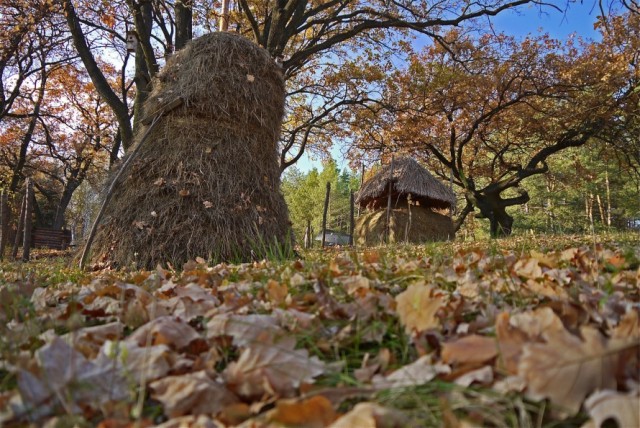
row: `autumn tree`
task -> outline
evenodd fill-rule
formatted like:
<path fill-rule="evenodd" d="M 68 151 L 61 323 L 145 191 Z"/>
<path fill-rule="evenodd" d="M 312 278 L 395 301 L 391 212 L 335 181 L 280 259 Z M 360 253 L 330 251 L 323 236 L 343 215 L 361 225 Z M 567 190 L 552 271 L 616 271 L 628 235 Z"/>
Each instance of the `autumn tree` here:
<path fill-rule="evenodd" d="M 548 157 L 572 147 L 579 147 L 624 128 L 622 117 L 629 117 L 628 109 L 637 109 L 637 69 L 632 59 L 635 54 L 630 44 L 620 43 L 615 37 L 626 27 L 637 28 L 637 18 L 628 15 L 626 20 L 604 34 L 602 42 L 561 45 L 545 36 L 528 38 L 521 43 L 502 35 L 473 39 L 457 32 L 449 33 L 447 47 L 432 46 L 413 58 L 408 68 L 396 74 L 386 82 L 385 97 L 377 110 L 367 109 L 358 119 L 359 127 L 378 130 L 379 139 L 360 139 L 357 144 L 364 150 L 409 151 L 421 157 L 436 173 L 462 190 L 466 203 L 456 222 L 458 229 L 469 213 L 476 209 L 490 221 L 491 236 L 509 235 L 512 229 L 513 219 L 506 208 L 526 203 L 530 197 L 522 185 L 523 179 L 548 172 Z"/>

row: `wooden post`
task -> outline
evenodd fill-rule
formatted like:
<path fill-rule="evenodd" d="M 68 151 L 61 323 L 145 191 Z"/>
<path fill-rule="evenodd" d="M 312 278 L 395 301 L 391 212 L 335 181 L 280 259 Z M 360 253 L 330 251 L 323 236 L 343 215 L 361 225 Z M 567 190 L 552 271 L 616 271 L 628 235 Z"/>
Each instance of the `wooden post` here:
<path fill-rule="evenodd" d="M 327 182 L 326 187 L 326 194 L 325 198 L 323 214 L 322 229 L 322 242 L 321 244 L 323 249 L 325 247 L 326 231 L 326 224 L 329 202 L 331 185 L 330 182 Z"/>
<path fill-rule="evenodd" d="M 312 239 L 313 239 L 312 235 L 311 224 L 311 220 L 307 220 L 307 224 L 305 238 L 305 248 L 307 249 L 311 248 L 312 244 Z"/>
<path fill-rule="evenodd" d="M 30 256 L 30 252 L 32 233 L 32 224 L 33 196 L 33 187 L 31 179 L 27 179 L 26 183 L 25 204 L 24 226 L 24 230 L 23 249 L 22 261 L 25 262 L 29 261 Z"/>
<path fill-rule="evenodd" d="M 387 210 L 386 214 L 385 229 L 385 243 L 389 244 L 390 232 L 390 221 L 391 209 L 392 191 L 393 185 L 394 163 L 394 156 L 392 155 L 390 170 L 390 174 L 388 188 Z"/>
<path fill-rule="evenodd" d="M 354 218 L 355 212 L 355 202 L 354 193 L 352 190 L 350 193 L 350 230 L 349 245 L 353 246 L 354 244 L 355 221 L 355 216 Z"/>
<path fill-rule="evenodd" d="M 229 17 L 229 0 L 222 0 L 222 12 L 220 17 L 219 26 L 219 30 L 222 31 L 227 31 L 228 29 Z"/>
<path fill-rule="evenodd" d="M 1 232 L 0 241 L 0 260 L 3 260 L 6 246 L 7 245 L 9 228 L 9 214 L 8 191 L 3 189 L 0 199 Z"/>
<path fill-rule="evenodd" d="M 20 214 L 19 213 L 17 228 L 12 251 L 12 260 L 17 259 L 18 249 L 22 243 L 24 222 L 25 213 L 26 195 L 22 199 L 21 203 Z"/>

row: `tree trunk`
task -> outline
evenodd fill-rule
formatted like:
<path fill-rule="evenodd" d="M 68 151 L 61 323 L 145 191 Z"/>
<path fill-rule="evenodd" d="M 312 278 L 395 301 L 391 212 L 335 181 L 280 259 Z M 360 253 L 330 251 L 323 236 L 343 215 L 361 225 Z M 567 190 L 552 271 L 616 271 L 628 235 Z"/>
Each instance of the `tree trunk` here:
<path fill-rule="evenodd" d="M 63 3 L 65 16 L 71 33 L 74 45 L 97 91 L 101 97 L 109 106 L 114 113 L 120 127 L 123 146 L 125 151 L 133 144 L 133 133 L 126 104 L 119 98 L 110 86 L 107 80 L 98 65 L 88 45 L 71 0 L 64 0 Z"/>
<path fill-rule="evenodd" d="M 26 185 L 25 200 L 24 230 L 23 248 L 22 261 L 25 262 L 29 261 L 30 257 L 30 249 L 32 242 L 32 212 L 34 195 L 33 194 L 33 187 L 31 179 L 27 179 Z"/>
<path fill-rule="evenodd" d="M 327 214 L 328 210 L 330 195 L 331 186 L 330 182 L 327 182 L 326 187 L 326 193 L 324 205 L 322 225 L 322 243 L 321 245 L 323 249 L 325 247 L 326 231 Z"/>
<path fill-rule="evenodd" d="M 65 221 L 65 213 L 68 206 L 71 201 L 73 194 L 80 184 L 77 180 L 70 180 L 64 188 L 60 201 L 56 210 L 56 214 L 54 219 L 53 228 L 55 230 L 60 230 L 64 227 Z"/>
<path fill-rule="evenodd" d="M 394 162 L 394 158 L 392 155 L 390 170 L 390 174 L 388 187 L 387 208 L 386 212 L 385 229 L 385 243 L 389 244 L 390 232 L 390 226 L 391 204 L 391 195 L 393 187 Z"/>
<path fill-rule="evenodd" d="M 175 49 L 176 51 L 183 48 L 188 41 L 192 39 L 193 35 L 192 30 L 192 19 L 193 15 L 192 10 L 192 0 L 176 0 L 175 5 L 175 25 L 176 29 L 175 40 Z"/>
<path fill-rule="evenodd" d="M 140 40 L 135 59 L 135 75 L 134 80 L 136 87 L 136 94 L 134 104 L 134 124 L 133 126 L 134 132 L 138 132 L 140 123 L 144 116 L 143 106 L 151 91 L 151 80 L 149 67 L 142 48 L 142 43 Z M 138 33 L 139 39 L 144 38 L 149 39 L 151 35 L 150 30 L 151 30 L 152 10 L 150 3 L 145 2 L 140 4 L 140 10 L 144 24 L 144 28 L 148 30 L 148 34 L 142 34 Z M 126 145 L 124 150 L 127 151 Z"/>
<path fill-rule="evenodd" d="M 501 198 L 498 192 L 488 194 L 474 194 L 472 199 L 474 203 L 480 210 L 481 218 L 487 218 L 490 222 L 490 234 L 492 238 L 496 238 L 509 236 L 512 232 L 513 218 L 506 211 L 506 207 L 513 204 Z"/>
<path fill-rule="evenodd" d="M 350 193 L 350 230 L 349 245 L 354 245 L 355 223 L 355 206 L 354 193 L 352 190 Z"/>
<path fill-rule="evenodd" d="M 8 241 L 9 223 L 9 203 L 8 192 L 7 190 L 3 190 L 1 195 L 0 202 L 1 229 L 0 242 L 0 260 L 3 260 L 6 246 Z"/>

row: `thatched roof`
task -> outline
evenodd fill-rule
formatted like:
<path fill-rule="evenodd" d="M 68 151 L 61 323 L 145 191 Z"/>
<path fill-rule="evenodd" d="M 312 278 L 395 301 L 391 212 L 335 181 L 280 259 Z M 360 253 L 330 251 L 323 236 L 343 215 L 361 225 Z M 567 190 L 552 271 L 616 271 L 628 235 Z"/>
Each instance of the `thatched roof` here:
<path fill-rule="evenodd" d="M 414 199 L 425 198 L 433 201 L 439 205 L 453 206 L 456 202 L 455 194 L 412 158 L 407 157 L 394 160 L 394 164 L 392 194 L 400 194 L 404 195 L 411 194 Z M 365 182 L 357 195 L 356 201 L 360 206 L 365 207 L 371 202 L 387 195 L 391 164 L 386 164 L 375 175 Z"/>

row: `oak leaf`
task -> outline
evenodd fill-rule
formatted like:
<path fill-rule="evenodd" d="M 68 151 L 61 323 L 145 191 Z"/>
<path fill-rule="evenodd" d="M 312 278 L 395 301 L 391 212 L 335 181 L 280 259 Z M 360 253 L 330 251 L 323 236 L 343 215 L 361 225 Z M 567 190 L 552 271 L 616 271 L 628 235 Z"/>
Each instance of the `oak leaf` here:
<path fill-rule="evenodd" d="M 210 378 L 204 370 L 177 376 L 170 376 L 153 382 L 149 385 L 151 390 L 151 397 L 162 403 L 166 415 L 172 418 L 189 414 L 193 415 L 202 414 L 217 414 L 225 407 L 238 401 L 236 397 L 224 386 Z"/>
<path fill-rule="evenodd" d="M 241 397 L 251 399 L 259 398 L 266 394 L 284 396 L 290 396 L 302 382 L 312 383 L 314 377 L 321 375 L 325 372 L 325 364 L 316 357 L 309 357 L 307 349 L 295 349 L 295 337 L 286 337 L 275 343 L 269 341 L 261 343 L 257 341 L 252 343 L 243 350 L 238 360 L 229 364 L 224 372 L 224 376 L 230 388 Z"/>
<path fill-rule="evenodd" d="M 398 295 L 395 299 L 397 304 L 396 310 L 405 329 L 408 334 L 414 331 L 420 332 L 440 326 L 440 321 L 437 316 L 437 312 L 444 304 L 444 296 L 433 287 L 426 285 L 423 281 L 411 285 L 403 292 Z"/>
<path fill-rule="evenodd" d="M 447 364 L 472 364 L 483 363 L 495 358 L 498 354 L 498 348 L 495 338 L 472 334 L 456 340 L 449 342 L 443 344 L 441 357 L 443 362 Z"/>
<path fill-rule="evenodd" d="M 127 341 L 136 343 L 140 346 L 166 344 L 171 348 L 179 351 L 183 350 L 196 341 L 202 340 L 200 336 L 196 330 L 188 324 L 168 316 L 164 316 L 155 319 L 143 325 L 127 338 Z"/>
<path fill-rule="evenodd" d="M 587 395 L 599 389 L 616 388 L 615 372 L 616 366 L 616 357 L 607 340 L 598 330 L 584 326 L 581 330 L 582 339 L 564 330 L 549 329 L 541 334 L 546 343 L 530 343 L 525 345 L 518 367 L 518 374 L 526 380 L 528 393 L 533 399 L 550 398 L 553 403 L 561 407 L 571 414 L 576 414 Z"/>
<path fill-rule="evenodd" d="M 283 329 L 278 326 L 277 320 L 274 316 L 258 314 L 245 315 L 221 314 L 212 318 L 207 325 L 207 337 L 210 338 L 221 336 L 232 336 L 235 346 L 245 346 L 250 345 L 258 341 L 272 343 L 277 338 L 282 337 L 285 333 Z"/>

